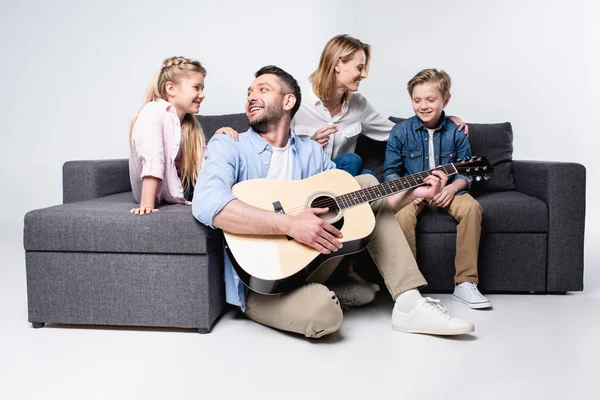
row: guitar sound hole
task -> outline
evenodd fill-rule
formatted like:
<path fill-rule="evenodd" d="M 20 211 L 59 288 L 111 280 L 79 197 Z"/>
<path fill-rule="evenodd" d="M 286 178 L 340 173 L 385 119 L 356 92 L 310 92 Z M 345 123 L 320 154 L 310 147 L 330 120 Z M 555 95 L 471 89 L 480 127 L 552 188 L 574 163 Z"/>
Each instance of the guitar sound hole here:
<path fill-rule="evenodd" d="M 343 217 L 340 216 L 340 211 L 335 200 L 330 197 L 326 196 L 319 196 L 314 199 L 311 203 L 311 208 L 323 208 L 328 207 L 329 209 L 327 213 L 319 215 L 320 218 L 323 219 L 339 229 L 343 226 Z"/>

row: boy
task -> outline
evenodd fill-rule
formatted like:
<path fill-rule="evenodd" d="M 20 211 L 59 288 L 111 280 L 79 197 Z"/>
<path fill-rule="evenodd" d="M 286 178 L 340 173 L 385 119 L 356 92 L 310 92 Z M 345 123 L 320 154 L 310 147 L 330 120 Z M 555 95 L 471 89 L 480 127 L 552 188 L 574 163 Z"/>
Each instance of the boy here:
<path fill-rule="evenodd" d="M 383 181 L 388 181 L 423 171 L 470 157 L 471 153 L 468 136 L 458 131 L 458 127 L 451 120 L 447 119 L 443 110 L 450 100 L 451 79 L 446 72 L 433 69 L 424 69 L 408 82 L 407 88 L 410 95 L 415 116 L 394 126 L 387 144 L 385 162 L 382 177 Z M 479 292 L 477 287 L 478 279 L 477 260 L 481 229 L 482 211 L 481 206 L 468 192 L 470 184 L 465 176 L 457 175 L 449 178 L 446 186 L 433 198 L 416 200 L 399 211 L 396 216 L 416 259 L 416 238 L 415 231 L 418 215 L 426 204 L 442 207 L 458 222 L 457 230 L 455 266 L 456 270 L 454 279 L 455 285 L 453 299 L 461 302 L 474 309 L 487 308 L 491 307 L 491 302 Z"/>

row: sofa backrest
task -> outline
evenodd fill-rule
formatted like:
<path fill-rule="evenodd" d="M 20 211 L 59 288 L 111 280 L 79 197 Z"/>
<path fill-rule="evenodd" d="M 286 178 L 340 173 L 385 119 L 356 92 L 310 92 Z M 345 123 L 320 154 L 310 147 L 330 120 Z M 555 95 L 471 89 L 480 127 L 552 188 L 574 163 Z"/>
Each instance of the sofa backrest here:
<path fill-rule="evenodd" d="M 515 190 L 515 182 L 512 170 L 513 135 L 511 123 L 506 123 L 483 124 L 469 123 L 469 139 L 473 155 L 485 156 L 495 169 L 489 180 L 483 180 L 472 185 L 472 192 Z M 363 158 L 363 167 L 374 171 L 379 179 L 381 176 L 387 142 L 376 142 L 361 134 L 355 152 Z M 208 141 L 218 128 L 228 126 L 240 132 L 247 131 L 249 127 L 247 119 L 244 113 L 236 114 L 214 115 L 207 116 L 198 115 L 197 118 L 201 125 Z M 390 117 L 391 121 L 397 123 L 402 122 L 404 118 Z"/>
<path fill-rule="evenodd" d="M 240 113 L 236 114 L 214 115 L 207 116 L 197 115 L 196 117 L 204 131 L 207 141 L 213 136 L 216 130 L 222 127 L 230 127 L 239 132 L 246 132 L 249 128 L 248 122 L 245 113 Z"/>

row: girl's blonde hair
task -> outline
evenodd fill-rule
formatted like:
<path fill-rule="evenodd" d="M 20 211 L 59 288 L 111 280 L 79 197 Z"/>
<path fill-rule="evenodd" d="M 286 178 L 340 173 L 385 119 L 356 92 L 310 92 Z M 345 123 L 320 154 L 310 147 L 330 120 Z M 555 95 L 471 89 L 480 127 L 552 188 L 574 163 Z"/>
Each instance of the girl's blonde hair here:
<path fill-rule="evenodd" d="M 345 62 L 349 61 L 357 50 L 364 50 L 366 58 L 364 69 L 368 73 L 370 62 L 370 45 L 366 44 L 355 38 L 346 34 L 342 34 L 334 37 L 329 40 L 322 52 L 317 70 L 310 75 L 309 80 L 312 84 L 313 92 L 322 100 L 328 100 L 334 89 L 335 79 L 335 67 L 338 60 Z"/>
<path fill-rule="evenodd" d="M 206 140 L 203 131 L 194 115 L 188 113 L 185 115 L 181 124 L 182 128 L 182 159 L 180 175 L 184 190 L 187 190 L 195 184 Z M 206 78 L 206 70 L 198 61 L 189 59 L 182 57 L 173 57 L 164 60 L 160 70 L 155 75 L 151 83 L 146 96 L 144 105 L 150 102 L 160 99 L 167 100 L 166 83 L 171 82 L 177 84 L 183 79 L 187 77 L 190 72 L 199 72 Z M 139 110 L 133 118 L 130 125 L 130 144 L 132 151 L 135 149 L 133 137 L 133 128 L 141 110 Z"/>

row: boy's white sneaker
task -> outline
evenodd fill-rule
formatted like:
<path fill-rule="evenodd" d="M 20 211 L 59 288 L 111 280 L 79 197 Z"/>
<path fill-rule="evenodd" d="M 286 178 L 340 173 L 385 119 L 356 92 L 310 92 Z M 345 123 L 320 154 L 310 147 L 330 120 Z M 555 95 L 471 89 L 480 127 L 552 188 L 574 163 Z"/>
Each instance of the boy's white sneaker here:
<path fill-rule="evenodd" d="M 492 303 L 484 296 L 480 292 L 477 287 L 476 283 L 467 282 L 463 282 L 455 286 L 453 296 L 453 300 L 461 302 L 465 304 L 469 307 L 473 309 L 477 309 L 490 308 Z"/>
<path fill-rule="evenodd" d="M 474 327 L 472 323 L 450 315 L 440 301 L 427 297 L 418 300 L 416 306 L 410 311 L 405 313 L 400 311 L 395 304 L 392 315 L 392 328 L 397 331 L 412 333 L 417 333 L 439 335 L 455 335 L 466 334 L 474 331 Z"/>

